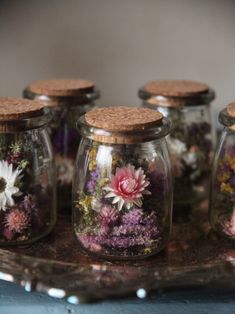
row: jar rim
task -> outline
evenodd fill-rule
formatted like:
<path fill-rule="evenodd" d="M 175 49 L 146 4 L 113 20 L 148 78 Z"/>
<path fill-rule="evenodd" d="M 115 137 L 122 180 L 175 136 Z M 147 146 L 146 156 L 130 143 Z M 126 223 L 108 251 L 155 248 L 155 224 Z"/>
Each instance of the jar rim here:
<path fill-rule="evenodd" d="M 82 115 L 77 122 L 77 127 L 79 132 L 83 137 L 91 139 L 95 141 L 104 143 L 109 144 L 135 144 L 143 142 L 147 142 L 155 140 L 164 138 L 165 136 L 169 134 L 171 126 L 170 121 L 167 117 L 163 117 L 161 124 L 146 129 L 138 130 L 113 131 L 107 130 L 103 128 L 95 127 L 91 125 L 86 122 L 85 115 Z"/>
<path fill-rule="evenodd" d="M 144 86 L 139 89 L 138 94 L 139 98 L 143 100 L 149 107 L 159 106 L 166 107 L 178 107 L 191 106 L 208 105 L 214 100 L 216 96 L 215 92 L 212 88 L 208 87 L 209 88 L 205 92 L 188 94 L 184 96 L 183 95 L 177 96 L 170 95 L 166 95 L 159 93 L 155 94 L 149 92 L 145 90 Z"/>
<path fill-rule="evenodd" d="M 20 118 L 16 120 L 4 120 L 0 121 L 0 133 L 12 133 L 25 131 L 40 128 L 45 126 L 50 122 L 52 118 L 52 114 L 50 108 L 44 107 L 41 112 L 41 114 L 35 116 L 24 118 Z"/>
<path fill-rule="evenodd" d="M 30 90 L 30 86 L 27 86 L 23 91 L 23 97 L 25 98 L 32 99 L 36 99 L 45 103 L 49 107 L 55 107 L 60 106 L 64 107 L 71 106 L 81 106 L 85 105 L 89 102 L 94 101 L 100 98 L 100 92 L 98 89 L 94 88 L 92 91 L 88 92 L 84 92 L 76 95 L 62 96 L 51 96 L 43 94 L 33 92 Z"/>

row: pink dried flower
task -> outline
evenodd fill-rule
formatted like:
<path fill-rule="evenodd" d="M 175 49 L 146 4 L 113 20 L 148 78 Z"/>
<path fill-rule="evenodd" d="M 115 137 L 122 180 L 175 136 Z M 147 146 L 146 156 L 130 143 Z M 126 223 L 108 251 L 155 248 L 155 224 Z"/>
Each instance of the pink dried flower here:
<path fill-rule="evenodd" d="M 117 210 L 114 208 L 108 206 L 104 206 L 101 210 L 99 214 L 99 219 L 102 225 L 107 226 L 111 225 L 115 223 L 116 223 L 119 218 L 119 214 Z"/>
<path fill-rule="evenodd" d="M 149 184 L 149 182 L 142 168 L 135 170 L 134 166 L 129 165 L 126 167 L 120 168 L 116 168 L 116 172 L 114 176 L 112 176 L 110 184 L 103 189 L 109 193 L 104 197 L 109 198 L 114 198 L 112 204 L 118 203 L 118 210 L 121 210 L 124 204 L 126 205 L 127 209 L 130 209 L 134 204 L 139 207 L 141 207 L 143 194 L 151 194 L 146 188 Z"/>
<path fill-rule="evenodd" d="M 24 230 L 28 228 L 29 224 L 29 217 L 27 213 L 18 209 L 19 208 L 14 208 L 6 215 L 5 220 L 5 224 L 7 228 L 11 231 L 18 233 L 22 233 Z"/>
<path fill-rule="evenodd" d="M 8 240 L 12 240 L 14 237 L 14 232 L 13 232 L 7 228 L 8 229 L 3 230 L 3 236 Z"/>
<path fill-rule="evenodd" d="M 93 240 L 93 236 L 85 235 L 79 235 L 78 238 L 85 248 L 86 248 L 92 251 L 93 252 L 98 252 L 102 250 L 102 249 L 101 245 L 97 243 L 94 241 Z"/>

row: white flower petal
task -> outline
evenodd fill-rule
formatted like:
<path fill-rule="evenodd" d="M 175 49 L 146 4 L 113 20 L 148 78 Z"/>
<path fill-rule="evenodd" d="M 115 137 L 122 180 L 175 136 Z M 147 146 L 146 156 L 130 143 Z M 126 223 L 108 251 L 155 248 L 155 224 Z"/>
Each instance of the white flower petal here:
<path fill-rule="evenodd" d="M 103 190 L 108 191 L 113 191 L 113 189 L 111 187 L 107 186 L 103 187 Z"/>
<path fill-rule="evenodd" d="M 6 209 L 6 207 L 7 199 L 5 193 L 2 193 L 1 196 L 2 196 L 1 199 L 0 206 L 3 211 L 7 210 Z"/>
<path fill-rule="evenodd" d="M 123 199 L 120 199 L 119 203 L 118 204 L 118 211 L 122 211 L 121 210 L 124 204 L 125 203 Z"/>
<path fill-rule="evenodd" d="M 9 195 L 13 195 L 19 192 L 19 188 L 14 186 L 10 186 L 12 187 L 7 187 L 6 191 L 4 192 L 11 194 Z"/>
<path fill-rule="evenodd" d="M 142 200 L 140 199 L 137 199 L 133 200 L 133 202 L 136 206 L 141 207 L 142 205 Z"/>
<path fill-rule="evenodd" d="M 4 193 L 1 193 L 0 196 L 0 209 L 1 211 L 4 207 L 4 206 L 3 203 L 4 205 L 3 198 Z"/>
<path fill-rule="evenodd" d="M 128 209 L 130 209 L 133 204 L 133 202 L 130 202 L 126 203 L 127 210 Z"/>
<path fill-rule="evenodd" d="M 117 195 L 112 192 L 110 192 L 104 197 L 106 198 L 115 197 Z"/>
<path fill-rule="evenodd" d="M 120 201 L 121 199 L 122 201 L 122 198 L 118 196 L 115 196 L 112 202 L 112 204 L 114 204 Z"/>
<path fill-rule="evenodd" d="M 8 163 L 9 162 L 1 160 L 3 161 L 0 161 L 0 177 L 2 177 L 6 182 L 6 186 L 5 191 L 0 194 L 0 210 L 6 210 L 6 206 L 12 206 L 14 205 L 14 201 L 12 197 L 12 195 L 13 195 L 19 192 L 19 188 L 15 186 L 15 182 L 18 176 L 21 172 L 22 171 L 17 168 L 17 169 L 13 171 L 13 166 L 12 164 L 8 164 Z"/>
<path fill-rule="evenodd" d="M 151 195 L 151 192 L 147 190 L 144 190 L 142 193 L 142 194 L 147 195 Z"/>
<path fill-rule="evenodd" d="M 138 180 L 141 173 L 141 168 L 138 169 L 134 172 L 134 176 L 136 180 Z"/>
<path fill-rule="evenodd" d="M 12 206 L 15 204 L 13 198 L 12 199 L 11 195 L 7 195 L 6 193 L 6 197 L 7 201 L 6 200 L 7 205 Z"/>

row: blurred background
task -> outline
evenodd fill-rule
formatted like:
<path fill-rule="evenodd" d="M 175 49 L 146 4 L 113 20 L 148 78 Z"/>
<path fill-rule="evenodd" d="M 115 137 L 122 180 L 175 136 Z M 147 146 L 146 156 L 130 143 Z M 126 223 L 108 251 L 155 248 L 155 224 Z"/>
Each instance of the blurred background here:
<path fill-rule="evenodd" d="M 135 105 L 140 103 L 137 97 L 137 89 L 147 81 L 154 79 L 190 79 L 197 80 L 207 83 L 217 91 L 217 98 L 213 105 L 215 117 L 221 108 L 231 101 L 235 99 L 234 81 L 235 73 L 234 69 L 235 53 L 235 1 L 229 0 L 98 0 L 0 0 L 0 96 L 20 96 L 23 88 L 31 81 L 37 79 L 60 77 L 79 77 L 94 80 L 102 93 L 101 102 L 105 105 Z"/>

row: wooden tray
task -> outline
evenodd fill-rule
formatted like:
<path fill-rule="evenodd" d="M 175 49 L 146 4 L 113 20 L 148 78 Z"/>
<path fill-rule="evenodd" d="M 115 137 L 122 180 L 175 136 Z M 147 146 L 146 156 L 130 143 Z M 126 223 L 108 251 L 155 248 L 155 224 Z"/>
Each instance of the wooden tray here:
<path fill-rule="evenodd" d="M 0 248 L 0 279 L 17 283 L 24 287 L 28 291 L 35 291 L 42 292 L 57 298 L 64 298 L 69 302 L 74 304 L 112 297 L 123 297 L 135 293 L 139 298 L 144 298 L 149 290 L 161 288 L 168 288 L 211 285 L 220 287 L 235 288 L 235 247 L 214 235 L 211 231 L 207 219 L 206 205 L 194 210 L 187 220 L 173 224 L 172 238 L 166 250 L 157 256 L 134 262 L 109 262 L 92 259 L 79 249 L 77 242 L 72 232 L 70 218 L 66 216 L 60 216 L 54 232 L 42 241 L 30 246 L 14 248 Z"/>

